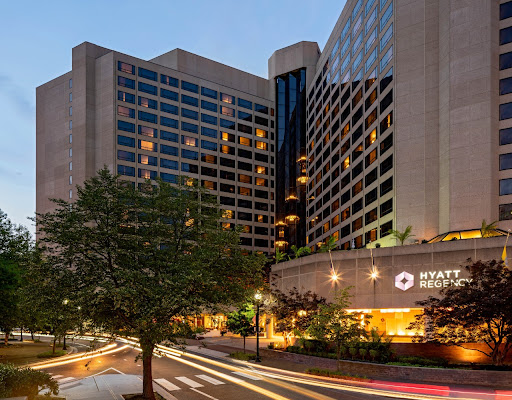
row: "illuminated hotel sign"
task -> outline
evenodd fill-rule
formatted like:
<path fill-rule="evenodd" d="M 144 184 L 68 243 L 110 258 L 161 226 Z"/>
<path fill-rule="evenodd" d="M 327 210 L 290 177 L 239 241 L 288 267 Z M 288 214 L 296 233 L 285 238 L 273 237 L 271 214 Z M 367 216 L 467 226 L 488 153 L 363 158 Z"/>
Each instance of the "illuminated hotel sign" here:
<path fill-rule="evenodd" d="M 443 288 L 451 286 L 463 286 L 467 283 L 471 282 L 471 279 L 461 277 L 461 270 L 441 270 L 437 271 L 420 272 L 419 277 L 419 288 Z M 415 285 L 415 278 L 413 274 L 403 271 L 403 272 L 395 276 L 395 287 L 403 291 L 406 291 Z"/>

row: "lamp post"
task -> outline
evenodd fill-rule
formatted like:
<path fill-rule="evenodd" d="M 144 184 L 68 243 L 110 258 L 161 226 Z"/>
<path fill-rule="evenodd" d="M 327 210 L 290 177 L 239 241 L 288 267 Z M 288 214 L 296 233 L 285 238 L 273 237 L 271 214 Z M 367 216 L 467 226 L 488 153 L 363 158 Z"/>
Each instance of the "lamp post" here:
<path fill-rule="evenodd" d="M 63 346 L 62 350 L 67 350 L 66 343 L 66 332 L 64 329 L 63 342 Z M 69 301 L 68 299 L 64 299 L 63 304 L 65 306 L 67 305 Z"/>
<path fill-rule="evenodd" d="M 259 313 L 260 301 L 262 297 L 261 293 L 259 291 L 255 294 L 256 304 L 256 355 L 255 362 L 261 362 L 261 360 L 259 354 Z"/>

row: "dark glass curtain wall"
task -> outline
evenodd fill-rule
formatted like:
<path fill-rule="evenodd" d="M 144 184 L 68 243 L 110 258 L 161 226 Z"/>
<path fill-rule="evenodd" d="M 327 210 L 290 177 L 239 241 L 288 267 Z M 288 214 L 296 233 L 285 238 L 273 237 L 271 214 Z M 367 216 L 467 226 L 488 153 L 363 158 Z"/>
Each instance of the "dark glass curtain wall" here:
<path fill-rule="evenodd" d="M 277 92 L 276 96 L 277 112 L 276 187 L 276 232 L 275 245 L 282 250 L 289 250 L 290 246 L 295 245 L 301 247 L 306 245 L 306 187 L 307 181 L 306 164 L 306 73 L 305 68 L 276 77 Z"/>

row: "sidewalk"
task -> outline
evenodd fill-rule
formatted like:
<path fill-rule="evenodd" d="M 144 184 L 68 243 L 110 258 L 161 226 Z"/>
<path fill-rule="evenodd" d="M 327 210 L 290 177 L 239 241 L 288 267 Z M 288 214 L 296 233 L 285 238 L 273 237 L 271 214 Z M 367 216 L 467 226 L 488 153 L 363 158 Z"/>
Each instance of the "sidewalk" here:
<path fill-rule="evenodd" d="M 66 400 L 123 400 L 122 395 L 140 393 L 142 392 L 142 378 L 135 375 L 111 374 L 103 374 L 85 378 L 74 382 L 71 382 L 61 385 L 59 395 L 66 398 Z M 176 398 L 170 394 L 156 383 L 154 381 L 154 390 L 167 400 L 176 400 Z"/>

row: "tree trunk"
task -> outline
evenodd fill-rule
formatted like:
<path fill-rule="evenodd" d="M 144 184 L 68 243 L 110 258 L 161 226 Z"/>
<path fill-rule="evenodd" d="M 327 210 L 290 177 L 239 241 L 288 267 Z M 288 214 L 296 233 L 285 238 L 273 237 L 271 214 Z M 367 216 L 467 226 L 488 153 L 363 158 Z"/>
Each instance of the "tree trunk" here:
<path fill-rule="evenodd" d="M 23 342 L 23 328 L 21 328 L 20 331 L 20 342 Z"/>
<path fill-rule="evenodd" d="M 53 344 L 52 348 L 52 352 L 53 356 L 55 354 L 56 346 L 56 340 L 58 339 L 54 336 Z"/>
<path fill-rule="evenodd" d="M 32 330 L 30 330 L 31 337 L 32 341 L 36 340 L 34 338 L 34 334 Z"/>
<path fill-rule="evenodd" d="M 67 350 L 66 343 L 66 336 L 64 333 L 63 340 L 63 346 L 62 350 Z"/>
<path fill-rule="evenodd" d="M 156 400 L 153 389 L 152 374 L 152 360 L 154 345 L 150 344 L 151 345 L 142 346 L 143 370 L 143 398 L 146 400 Z"/>
<path fill-rule="evenodd" d="M 339 362 L 341 358 L 341 345 L 339 341 L 337 341 L 336 344 L 337 363 L 337 371 L 339 371 Z"/>
<path fill-rule="evenodd" d="M 244 343 L 243 348 L 244 355 L 246 352 L 246 336 L 243 336 Z"/>
<path fill-rule="evenodd" d="M 7 348 L 8 344 L 9 332 L 7 330 L 5 331 L 4 342 L 4 343 Z"/>

